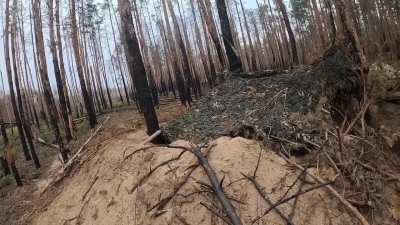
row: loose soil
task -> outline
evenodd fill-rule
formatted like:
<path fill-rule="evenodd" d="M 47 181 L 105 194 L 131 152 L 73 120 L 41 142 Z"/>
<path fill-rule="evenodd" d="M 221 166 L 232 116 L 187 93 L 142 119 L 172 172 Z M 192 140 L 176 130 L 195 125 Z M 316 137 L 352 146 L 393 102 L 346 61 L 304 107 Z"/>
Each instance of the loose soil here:
<path fill-rule="evenodd" d="M 32 217 L 45 208 L 52 202 L 54 198 L 64 191 L 64 182 L 68 182 L 68 177 L 73 177 L 75 173 L 80 170 L 84 162 L 80 161 L 75 165 L 67 178 L 53 186 L 49 186 L 50 182 L 54 181 L 61 171 L 61 165 L 57 151 L 53 149 L 37 144 L 37 151 L 42 164 L 42 168 L 38 170 L 34 168 L 31 162 L 27 162 L 21 158 L 17 161 L 17 165 L 23 178 L 24 186 L 16 189 L 15 182 L 11 176 L 7 177 L 0 177 L 0 196 L 1 200 L 0 205 L 0 224 L 5 225 L 24 225 L 28 224 Z M 85 149 L 85 157 L 93 157 L 102 146 L 114 139 L 128 132 L 135 131 L 143 128 L 143 121 L 134 108 L 130 107 L 120 107 L 99 117 L 99 124 L 103 123 L 107 117 L 111 118 L 89 144 Z M 161 123 L 165 123 L 183 112 L 183 108 L 167 99 L 162 104 L 159 115 Z M 87 122 L 77 124 L 77 140 L 70 142 L 68 146 L 73 155 L 92 133 L 89 128 Z M 51 142 L 51 138 L 41 137 L 45 139 Z M 44 189 L 50 189 L 48 190 L 43 193 Z"/>
<path fill-rule="evenodd" d="M 144 179 L 137 189 L 131 191 L 149 172 L 160 164 L 182 154 L 181 150 L 157 147 L 141 152 L 124 161 L 124 156 L 140 148 L 140 144 L 147 136 L 142 130 L 125 133 L 114 139 L 98 150 L 95 156 L 85 163 L 76 174 L 63 184 L 63 191 L 33 220 L 32 225 L 77 224 L 92 224 L 105 225 L 114 224 L 125 225 L 138 224 L 145 225 L 156 224 L 160 225 L 167 224 L 221 224 L 222 220 L 208 211 L 202 204 L 206 204 L 212 207 L 218 206 L 218 202 L 210 192 L 208 185 L 208 179 L 200 166 L 192 172 L 191 166 L 197 163 L 196 158 L 189 152 L 184 153 L 179 160 L 173 161 L 155 171 L 148 179 Z M 208 156 L 210 164 L 217 172 L 219 179 L 225 178 L 222 185 L 234 203 L 238 212 L 245 224 L 249 224 L 254 219 L 262 215 L 264 211 L 270 207 L 259 195 L 250 182 L 243 179 L 242 173 L 250 176 L 255 170 L 259 155 L 261 155 L 256 178 L 259 183 L 265 186 L 265 191 L 273 202 L 277 201 L 284 196 L 289 196 L 296 193 L 301 189 L 312 187 L 314 183 L 304 183 L 298 180 L 299 173 L 281 158 L 271 151 L 264 150 L 257 142 L 240 138 L 222 138 L 214 141 L 215 146 L 211 148 Z M 279 211 L 291 218 L 294 224 L 322 225 L 327 224 L 353 224 L 357 223 L 340 206 L 336 199 L 331 198 L 322 188 L 301 196 L 293 203 L 280 206 Z M 274 211 L 258 220 L 257 224 L 287 224 Z M 175 196 L 163 208 L 157 204 L 176 190 L 187 175 L 191 174 L 187 183 L 183 185 Z M 332 179 L 332 171 L 320 171 L 318 175 Z M 191 146 L 185 141 L 176 141 L 172 146 Z"/>

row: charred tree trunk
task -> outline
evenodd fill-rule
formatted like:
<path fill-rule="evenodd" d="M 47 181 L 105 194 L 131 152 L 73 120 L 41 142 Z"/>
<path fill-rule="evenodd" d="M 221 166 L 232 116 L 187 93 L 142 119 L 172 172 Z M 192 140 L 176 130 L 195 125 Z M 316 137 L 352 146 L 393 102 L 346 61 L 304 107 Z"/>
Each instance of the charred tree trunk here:
<path fill-rule="evenodd" d="M 221 43 L 220 43 L 216 26 L 214 22 L 213 17 L 212 11 L 209 6 L 209 0 L 198 0 L 198 5 L 199 5 L 202 17 L 207 28 L 211 38 L 213 42 L 218 55 L 219 62 L 221 65 L 225 65 L 224 54 Z"/>
<path fill-rule="evenodd" d="M 224 43 L 227 56 L 229 63 L 229 67 L 230 71 L 235 72 L 239 72 L 243 71 L 242 64 L 240 59 L 236 52 L 235 48 L 232 34 L 229 20 L 228 16 L 226 3 L 225 0 L 216 0 L 218 12 L 220 20 L 222 34 L 222 38 Z"/>
<path fill-rule="evenodd" d="M 147 133 L 151 135 L 158 131 L 160 128 L 158 123 L 158 119 L 155 111 L 149 86 L 147 79 L 145 68 L 141 54 L 138 41 L 135 30 L 132 14 L 130 9 L 132 8 L 129 0 L 118 0 L 118 4 L 122 27 L 122 32 L 124 35 L 124 41 L 126 61 L 136 90 L 137 98 L 144 115 L 147 127 Z M 164 142 L 160 136 L 153 141 L 159 143 Z"/>
<path fill-rule="evenodd" d="M 299 64 L 299 62 L 297 50 L 295 37 L 290 23 L 286 7 L 284 4 L 283 0 L 276 0 L 277 5 L 282 15 L 286 28 L 289 38 L 290 45 L 291 49 L 292 57 L 293 64 L 295 65 Z"/>

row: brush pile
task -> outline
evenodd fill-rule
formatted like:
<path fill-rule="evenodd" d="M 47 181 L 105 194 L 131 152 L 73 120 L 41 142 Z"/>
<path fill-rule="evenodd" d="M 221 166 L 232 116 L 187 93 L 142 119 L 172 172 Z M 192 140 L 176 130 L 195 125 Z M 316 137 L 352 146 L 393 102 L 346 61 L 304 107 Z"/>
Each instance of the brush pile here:
<path fill-rule="evenodd" d="M 304 68 L 282 73 L 267 73 L 263 76 L 259 74 L 255 77 L 233 74 L 213 92 L 200 100 L 193 110 L 169 124 L 168 130 L 173 138 L 185 139 L 200 143 L 223 136 L 240 137 L 259 140 L 272 149 L 289 157 L 294 156 L 306 168 L 333 169 L 337 177 L 334 186 L 349 202 L 363 213 L 369 221 L 378 224 L 392 224 L 400 219 L 400 192 L 400 149 L 396 149 L 396 132 L 400 131 L 398 127 L 380 127 L 372 108 L 379 108 L 378 101 L 370 99 L 361 105 L 361 97 L 362 88 L 358 85 L 357 76 L 351 59 L 343 51 L 337 50 L 327 55 L 322 61 L 310 68 Z M 370 74 L 386 73 L 382 70 L 374 70 L 381 67 L 373 67 Z M 366 124 L 371 121 L 376 121 L 372 128 Z"/>

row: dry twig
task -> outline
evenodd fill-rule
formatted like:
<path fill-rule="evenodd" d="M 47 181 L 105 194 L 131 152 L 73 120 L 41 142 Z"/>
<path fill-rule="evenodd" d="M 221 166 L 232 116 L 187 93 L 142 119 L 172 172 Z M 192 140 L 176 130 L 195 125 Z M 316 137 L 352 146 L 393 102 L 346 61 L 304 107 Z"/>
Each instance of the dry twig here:
<path fill-rule="evenodd" d="M 206 204 L 202 202 L 199 203 L 203 206 L 209 211 L 216 216 L 222 220 L 227 224 L 232 225 L 232 223 L 226 218 L 225 217 L 223 214 L 215 210 L 210 206 L 209 206 Z"/>
<path fill-rule="evenodd" d="M 165 161 L 159 164 L 155 167 L 151 169 L 149 173 L 148 173 L 144 176 L 131 188 L 128 193 L 131 194 L 145 181 L 156 171 L 160 168 L 174 161 L 175 161 L 179 160 L 186 151 L 187 150 L 183 150 L 178 156 Z"/>
<path fill-rule="evenodd" d="M 326 185 L 326 187 L 331 194 L 338 198 L 341 203 L 360 221 L 362 225 L 370 225 L 369 223 L 361 213 L 353 206 L 342 196 L 330 185 Z M 280 154 L 282 158 L 286 160 L 289 163 L 293 165 L 299 169 L 300 170 L 305 171 L 305 169 L 300 165 L 290 160 L 282 154 Z M 309 176 L 313 178 L 313 179 L 321 184 L 324 184 L 324 181 L 320 178 L 310 173 L 306 172 Z"/>
<path fill-rule="evenodd" d="M 305 190 L 303 191 L 301 191 L 293 195 L 274 204 L 268 209 L 262 214 L 264 215 L 259 216 L 251 222 L 253 224 L 266 215 L 277 207 L 294 199 L 302 195 L 310 192 L 323 187 L 328 186 L 334 182 L 326 182 L 328 183 L 323 183 Z"/>
<path fill-rule="evenodd" d="M 242 173 L 242 177 L 243 175 L 246 179 L 252 183 L 254 187 L 260 195 L 264 200 L 266 202 L 271 205 L 273 205 L 273 203 L 267 196 L 262 186 L 256 181 L 254 177 L 251 177 L 246 175 Z M 294 223 L 293 222 L 289 220 L 289 218 L 282 213 L 276 206 L 274 209 L 274 211 L 289 225 L 294 225 Z M 253 220 L 252 223 L 253 224 L 259 220 Z M 260 218 L 261 220 L 261 217 Z"/>

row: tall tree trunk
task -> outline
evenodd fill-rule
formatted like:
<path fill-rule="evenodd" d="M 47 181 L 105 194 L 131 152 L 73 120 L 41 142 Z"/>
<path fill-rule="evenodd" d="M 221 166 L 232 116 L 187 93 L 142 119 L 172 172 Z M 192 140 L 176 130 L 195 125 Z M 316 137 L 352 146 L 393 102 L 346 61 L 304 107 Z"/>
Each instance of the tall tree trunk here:
<path fill-rule="evenodd" d="M 145 68 L 141 54 L 138 41 L 135 30 L 132 14 L 130 9 L 132 8 L 129 0 L 118 0 L 118 6 L 121 19 L 122 29 L 124 43 L 126 60 L 132 79 L 134 85 L 137 93 L 137 98 L 144 115 L 147 127 L 147 133 L 151 135 L 158 131 L 160 128 L 158 123 L 158 119 L 154 107 L 150 90 L 147 79 Z M 153 142 L 159 143 L 163 143 L 161 136 L 159 136 Z"/>
<path fill-rule="evenodd" d="M 222 37 L 224 44 L 227 56 L 229 63 L 229 70 L 232 71 L 239 72 L 243 71 L 242 64 L 236 51 L 235 48 L 232 34 L 229 20 L 228 16 L 226 3 L 225 0 L 216 0 L 219 17 L 221 26 Z"/>
<path fill-rule="evenodd" d="M 200 56 L 201 60 L 204 70 L 207 81 L 211 89 L 214 85 L 214 81 L 211 76 L 215 76 L 215 74 L 211 74 L 206 58 L 207 56 L 204 49 L 203 43 L 201 39 L 201 35 L 197 20 L 197 17 L 195 11 L 194 1 L 188 1 L 190 2 L 191 10 L 194 21 L 194 26 L 196 38 L 196 41 L 200 52 Z"/>
<path fill-rule="evenodd" d="M 31 160 L 32 158 L 29 152 L 29 149 L 27 144 L 21 117 L 18 107 L 14 87 L 13 77 L 11 65 L 10 54 L 10 45 L 9 47 L 10 41 L 10 4 L 9 0 L 6 1 L 5 16 L 5 28 L 4 47 L 5 51 L 4 53 L 5 57 L 5 61 L 7 73 L 11 103 L 13 109 L 14 115 L 16 122 L 23 152 L 26 160 Z"/>
<path fill-rule="evenodd" d="M 343 29 L 344 41 L 342 39 L 344 46 L 348 46 L 348 43 L 350 43 L 350 51 L 356 64 L 360 70 L 360 78 L 359 76 L 360 83 L 363 89 L 363 102 L 365 105 L 368 97 L 367 94 L 367 89 L 368 79 L 367 81 L 368 68 L 367 68 L 365 55 L 355 28 L 354 25 L 351 14 L 352 7 L 348 3 L 347 1 L 343 0 L 335 0 L 336 10 L 337 8 L 338 13 Z"/>
<path fill-rule="evenodd" d="M 34 0 L 32 9 L 34 18 L 35 38 L 38 54 L 39 69 L 43 88 L 44 96 L 50 119 L 50 123 L 53 131 L 56 143 L 58 144 L 61 155 L 64 162 L 68 162 L 68 156 L 67 151 L 64 147 L 63 139 L 62 139 L 58 123 L 58 112 L 51 88 L 48 75 L 46 58 L 44 42 L 42 28 L 40 0 Z M 64 94 L 62 91 L 61 93 L 63 96 Z"/>
<path fill-rule="evenodd" d="M 63 80 L 61 73 L 57 51 L 56 35 L 54 28 L 54 0 L 47 0 L 47 3 L 49 15 L 49 22 L 50 44 L 50 50 L 51 50 L 53 66 L 56 80 L 59 100 L 60 105 L 61 115 L 63 119 L 66 137 L 69 142 L 72 138 L 72 129 L 70 126 L 68 110 L 66 96 L 65 97 L 66 89 L 65 83 Z"/>
<path fill-rule="evenodd" d="M 290 47 L 291 45 L 292 61 L 294 65 L 300 64 L 299 63 L 298 55 L 297 51 L 296 40 L 290 23 L 286 7 L 283 1 L 284 0 L 276 0 L 277 5 L 282 15 L 286 28 L 289 37 Z"/>
<path fill-rule="evenodd" d="M 72 35 L 73 47 L 75 58 L 75 64 L 77 68 L 81 89 L 82 94 L 87 113 L 89 118 L 90 126 L 92 128 L 96 127 L 97 121 L 96 114 L 93 101 L 92 98 L 90 98 L 86 84 L 86 81 L 85 81 L 81 54 L 78 34 L 78 30 L 76 18 L 76 7 L 75 0 L 70 0 L 70 11 L 72 31 Z"/>
<path fill-rule="evenodd" d="M 3 113 L 2 115 L 2 110 L 0 110 L 0 131 L 3 138 L 3 142 L 5 146 L 7 146 L 9 142 L 8 135 L 7 137 L 6 125 L 4 124 Z M 0 162 L 2 166 L 4 173 L 6 176 L 10 174 L 11 173 L 10 170 L 8 163 L 4 154 L 3 152 L 3 155 L 0 155 Z M 2 102 L 3 107 L 4 106 L 6 105 L 5 100 L 2 101 Z M 2 73 L 1 75 L 1 80 L 2 78 Z M 0 72 L 1 74 L 1 70 Z"/>
<path fill-rule="evenodd" d="M 57 41 L 56 42 L 58 53 L 59 64 L 62 82 L 64 89 L 65 103 L 66 101 L 68 120 L 68 129 L 71 133 L 71 137 L 73 137 L 73 122 L 72 109 L 70 99 L 67 82 L 66 73 L 64 62 L 63 45 L 61 35 L 60 11 L 60 0 L 55 0 L 55 17 L 56 37 Z M 67 135 L 67 140 L 69 140 L 68 137 Z"/>
<path fill-rule="evenodd" d="M 348 5 L 348 2 L 344 0 L 335 0 L 335 3 L 342 26 L 343 30 L 344 40 L 346 42 L 350 42 L 351 46 L 351 50 L 356 61 L 359 65 L 360 67 L 365 66 L 366 60 L 362 47 L 353 22 L 352 17 L 351 11 L 352 9 L 351 5 Z"/>
<path fill-rule="evenodd" d="M 32 159 L 27 145 L 24 133 L 20 116 L 16 100 L 12 75 L 12 71 L 11 67 L 9 47 L 10 25 L 10 4 L 9 0 L 6 0 L 5 9 L 5 30 L 4 45 L 5 51 L 4 53 L 7 72 L 7 76 L 9 85 L 9 89 L 12 107 L 14 112 L 15 119 L 17 124 L 18 132 L 20 137 L 21 143 L 26 160 L 30 160 Z M 19 175 L 18 171 L 15 165 L 15 161 L 6 160 L 9 161 L 11 169 L 18 186 L 22 186 L 22 182 Z"/>
<path fill-rule="evenodd" d="M 162 38 L 164 38 L 164 42 L 166 45 L 169 52 L 170 57 L 169 57 L 172 63 L 171 67 L 173 72 L 175 76 L 176 84 L 178 89 L 178 93 L 182 104 L 186 106 L 190 101 L 191 100 L 187 99 L 186 91 L 186 87 L 184 78 L 178 62 L 178 55 L 176 49 L 177 48 L 172 32 L 167 11 L 167 8 L 164 0 L 162 2 L 163 6 L 164 18 L 165 26 L 167 30 L 165 32 L 163 24 L 160 21 L 159 25 L 160 31 Z"/>
<path fill-rule="evenodd" d="M 123 83 L 123 84 L 125 95 L 128 105 L 130 104 L 129 92 L 128 89 L 123 72 L 123 67 L 119 53 L 117 46 L 117 41 L 115 33 L 114 25 L 112 17 L 111 6 L 112 8 L 111 2 L 112 1 L 108 0 L 108 7 L 109 17 L 111 25 L 112 33 L 114 42 L 115 50 L 117 50 L 117 58 L 118 68 L 120 73 L 120 77 Z"/>
<path fill-rule="evenodd" d="M 185 93 L 186 95 L 186 100 L 188 101 L 189 105 L 191 105 L 192 99 L 191 94 L 192 94 L 191 90 L 193 87 L 193 78 L 192 74 L 190 70 L 189 60 L 185 45 L 184 44 L 183 38 L 180 30 L 178 21 L 176 16 L 172 5 L 171 0 L 163 0 L 166 1 L 171 15 L 175 30 L 174 35 L 175 33 L 175 41 L 176 39 L 181 54 L 182 60 L 183 74 L 184 74 L 187 81 Z"/>
<path fill-rule="evenodd" d="M 204 21 L 204 23 L 207 27 L 208 31 L 213 42 L 216 50 L 217 51 L 218 59 L 220 64 L 225 66 L 224 53 L 223 49 L 218 37 L 218 32 L 215 23 L 213 19 L 212 9 L 209 8 L 211 7 L 207 7 L 211 4 L 205 4 L 210 2 L 207 2 L 210 0 L 198 0 L 198 4 L 200 8 L 200 12 L 202 13 L 202 17 Z"/>

